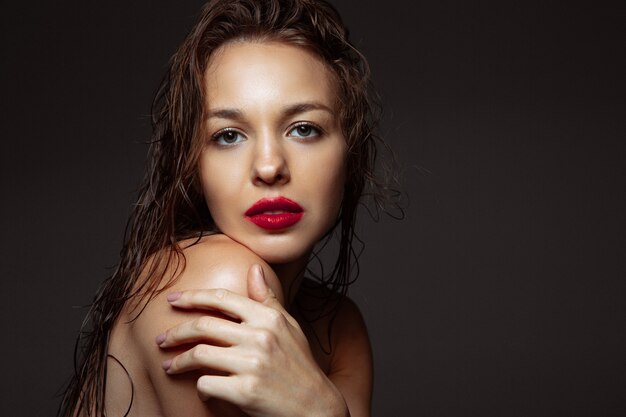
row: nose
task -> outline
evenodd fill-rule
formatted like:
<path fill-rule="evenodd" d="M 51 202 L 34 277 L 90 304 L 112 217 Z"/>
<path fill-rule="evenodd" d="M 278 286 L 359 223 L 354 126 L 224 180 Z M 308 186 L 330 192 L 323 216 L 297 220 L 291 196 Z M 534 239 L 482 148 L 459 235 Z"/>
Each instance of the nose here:
<path fill-rule="evenodd" d="M 252 180 L 255 185 L 279 185 L 287 183 L 290 179 L 290 174 L 284 149 L 279 139 L 270 135 L 265 135 L 259 139 L 256 145 L 252 173 Z"/>

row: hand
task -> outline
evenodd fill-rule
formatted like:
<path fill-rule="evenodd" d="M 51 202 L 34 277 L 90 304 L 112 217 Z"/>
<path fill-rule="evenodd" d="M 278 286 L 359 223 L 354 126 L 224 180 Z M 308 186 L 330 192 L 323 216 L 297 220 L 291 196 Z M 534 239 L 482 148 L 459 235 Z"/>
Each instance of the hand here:
<path fill-rule="evenodd" d="M 196 370 L 214 372 L 198 378 L 197 389 L 202 399 L 217 398 L 233 403 L 252 416 L 278 417 L 347 415 L 347 408 L 340 392 L 319 368 L 312 355 L 306 337 L 295 319 L 284 309 L 265 282 L 262 269 L 259 265 L 253 265 L 248 272 L 248 298 L 224 289 L 196 290 L 169 294 L 168 299 L 173 307 L 185 309 L 202 309 L 220 312 L 241 322 L 237 322 L 213 316 L 204 316 L 172 328 L 156 338 L 160 348 L 169 348 L 191 343 L 196 345 L 162 364 L 168 374 L 178 374 Z"/>

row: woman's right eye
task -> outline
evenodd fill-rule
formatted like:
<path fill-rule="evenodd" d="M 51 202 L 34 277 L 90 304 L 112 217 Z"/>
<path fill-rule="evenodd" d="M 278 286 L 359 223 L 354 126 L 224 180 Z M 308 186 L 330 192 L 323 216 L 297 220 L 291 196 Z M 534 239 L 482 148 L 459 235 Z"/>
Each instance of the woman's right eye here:
<path fill-rule="evenodd" d="M 224 129 L 219 131 L 212 136 L 212 141 L 216 142 L 219 145 L 225 146 L 232 145 L 245 140 L 245 137 L 239 132 L 235 130 L 229 129 Z"/>

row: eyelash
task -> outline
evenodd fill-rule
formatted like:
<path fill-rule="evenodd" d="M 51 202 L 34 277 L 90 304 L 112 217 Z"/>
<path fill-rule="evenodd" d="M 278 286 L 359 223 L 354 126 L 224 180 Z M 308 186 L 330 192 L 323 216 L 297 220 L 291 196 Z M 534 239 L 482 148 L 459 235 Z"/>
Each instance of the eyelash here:
<path fill-rule="evenodd" d="M 243 134 L 237 130 L 232 128 L 224 128 L 212 135 L 211 140 L 211 141 L 216 143 L 219 147 L 220 146 L 226 147 L 235 145 L 235 144 L 239 142 L 226 143 L 224 144 L 218 142 L 221 136 L 222 137 L 225 133 L 229 133 L 231 132 L 236 134 L 240 136 L 243 136 Z"/>
<path fill-rule="evenodd" d="M 291 132 L 296 129 L 302 126 L 311 128 L 312 130 L 316 132 L 310 136 L 301 137 L 299 136 L 297 137 L 304 139 L 308 139 L 314 137 L 318 137 L 322 136 L 324 132 L 323 131 L 319 126 L 313 123 L 309 122 L 297 122 L 297 123 L 293 125 L 289 128 L 288 132 Z"/>
<path fill-rule="evenodd" d="M 309 122 L 297 122 L 289 127 L 288 131 L 288 136 L 298 138 L 301 140 L 308 140 L 312 138 L 317 138 L 321 137 L 324 133 L 323 129 L 317 125 L 313 123 Z M 226 133 L 232 132 L 240 136 L 245 136 L 239 131 L 233 128 L 223 128 L 211 136 L 211 141 L 216 143 L 218 146 L 227 147 L 236 145 L 240 141 L 228 143 L 219 143 L 220 138 Z M 308 136 L 297 136 L 289 135 L 289 133 L 302 126 L 311 128 L 313 132 Z"/>

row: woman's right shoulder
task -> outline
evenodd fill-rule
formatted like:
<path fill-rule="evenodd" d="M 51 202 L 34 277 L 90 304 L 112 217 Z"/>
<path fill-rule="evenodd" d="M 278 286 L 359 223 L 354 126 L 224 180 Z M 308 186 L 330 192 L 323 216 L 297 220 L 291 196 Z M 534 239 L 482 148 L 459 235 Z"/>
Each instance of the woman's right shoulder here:
<path fill-rule="evenodd" d="M 245 246 L 222 234 L 214 234 L 206 236 L 178 241 L 179 250 L 170 252 L 165 250 L 151 256 L 147 261 L 138 279 L 136 288 L 148 288 L 147 281 L 158 281 L 158 285 L 151 286 L 157 290 L 147 294 L 139 290 L 136 296 L 127 302 L 126 311 L 130 313 L 134 311 L 142 311 L 141 315 L 150 315 L 157 312 L 162 313 L 164 308 L 156 309 L 150 305 L 161 300 L 165 300 L 168 293 L 188 290 L 221 288 L 247 296 L 247 272 L 253 264 L 260 264 L 266 275 L 272 279 L 276 276 L 270 266 L 261 258 Z"/>
<path fill-rule="evenodd" d="M 178 242 L 181 249 L 180 255 L 165 267 L 165 272 L 157 291 L 147 294 L 137 295 L 135 300 L 128 300 L 122 315 L 122 321 L 128 323 L 128 329 L 138 345 L 142 345 L 154 353 L 152 346 L 154 337 L 171 327 L 206 313 L 174 309 L 167 300 L 167 295 L 173 292 L 202 289 L 211 289 L 222 288 L 247 297 L 247 272 L 253 264 L 261 264 L 267 276 L 275 275 L 271 269 L 261 258 L 244 246 L 224 235 L 217 234 L 195 239 L 190 239 Z M 151 279 L 148 271 L 155 262 L 162 262 L 163 257 L 154 256 L 147 262 L 139 280 Z"/>
<path fill-rule="evenodd" d="M 204 415 L 208 411 L 199 399 L 195 387 L 198 375 L 191 373 L 172 378 L 166 374 L 161 367 L 161 363 L 175 354 L 183 352 L 185 348 L 164 350 L 157 346 L 155 339 L 158 335 L 179 324 L 207 315 L 219 315 L 208 311 L 175 309 L 167 300 L 167 295 L 174 292 L 198 289 L 222 288 L 247 296 L 247 270 L 254 264 L 261 264 L 267 275 L 273 274 L 271 268 L 259 257 L 247 248 L 224 235 L 212 235 L 196 239 L 191 239 L 179 242 L 184 258 L 184 267 L 177 272 L 175 267 L 166 268 L 163 283 L 175 276 L 172 286 L 162 287 L 137 305 L 127 304 L 120 321 L 116 324 L 118 337 L 111 341 L 116 347 L 117 356 L 125 363 L 132 363 L 146 375 L 145 381 L 151 381 L 144 391 L 155 393 L 154 397 L 147 395 L 159 403 L 163 415 L 177 415 L 167 412 L 169 404 L 184 403 L 191 415 Z M 146 268 L 158 258 L 154 257 L 147 264 Z"/>
<path fill-rule="evenodd" d="M 175 281 L 171 291 L 181 291 L 191 289 L 224 288 L 247 296 L 247 271 L 254 264 L 260 264 L 268 275 L 273 273 L 268 264 L 261 258 L 245 246 L 222 234 L 215 234 L 196 239 L 189 239 L 179 242 L 184 258 L 184 270 Z"/>

